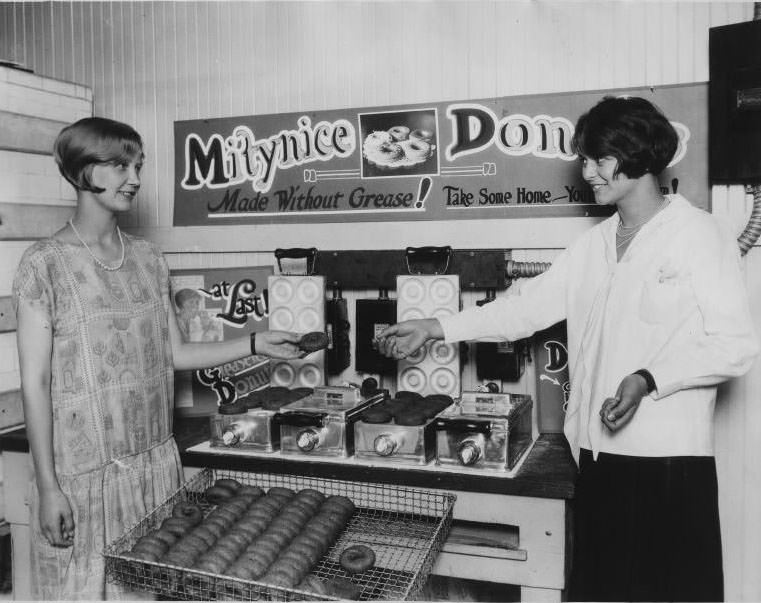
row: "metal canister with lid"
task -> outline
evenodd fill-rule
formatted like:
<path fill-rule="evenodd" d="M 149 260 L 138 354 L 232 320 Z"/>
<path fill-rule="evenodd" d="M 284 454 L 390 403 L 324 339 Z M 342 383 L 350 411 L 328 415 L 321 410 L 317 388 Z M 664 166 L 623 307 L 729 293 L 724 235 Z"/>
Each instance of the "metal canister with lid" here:
<path fill-rule="evenodd" d="M 462 468 L 483 469 L 491 469 L 497 471 L 511 471 L 532 443 L 532 432 L 531 413 L 533 404 L 529 396 L 521 396 L 502 414 L 479 414 L 465 412 L 462 408 L 460 413 L 438 418 L 435 423 L 436 435 L 436 464 L 458 466 Z"/>

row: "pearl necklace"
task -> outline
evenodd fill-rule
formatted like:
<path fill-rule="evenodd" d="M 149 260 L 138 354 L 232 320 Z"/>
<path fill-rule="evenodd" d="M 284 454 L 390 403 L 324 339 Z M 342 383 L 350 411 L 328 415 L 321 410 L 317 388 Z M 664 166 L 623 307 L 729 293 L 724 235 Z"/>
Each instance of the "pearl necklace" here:
<path fill-rule="evenodd" d="M 125 247 L 121 231 L 118 225 L 116 227 L 121 247 L 121 256 L 117 264 L 112 266 L 107 264 L 95 255 L 91 249 L 81 237 L 73 223 L 72 219 L 69 219 L 68 222 L 72 229 L 76 237 L 82 244 L 91 256 L 100 267 L 107 271 L 117 271 L 122 267 L 125 257 Z"/>
<path fill-rule="evenodd" d="M 636 225 L 628 227 L 624 226 L 622 222 L 619 222 L 616 232 L 617 239 L 616 248 L 618 249 L 629 243 L 638 233 L 642 227 L 665 208 L 669 203 L 665 196 L 664 196 L 657 210 L 650 216 L 642 222 Z"/>

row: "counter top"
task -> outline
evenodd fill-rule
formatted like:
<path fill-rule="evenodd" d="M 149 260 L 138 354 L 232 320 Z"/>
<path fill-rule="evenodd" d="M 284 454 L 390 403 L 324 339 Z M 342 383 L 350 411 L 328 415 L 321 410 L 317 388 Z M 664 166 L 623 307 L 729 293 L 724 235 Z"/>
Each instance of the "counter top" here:
<path fill-rule="evenodd" d="M 336 463 L 309 463 L 308 470 L 311 476 L 323 478 L 381 483 L 391 483 L 419 487 L 545 498 L 573 499 L 576 470 L 568 445 L 563 434 L 541 434 L 516 476 L 509 479 L 498 476 L 423 471 L 414 467 L 408 469 L 352 466 Z M 183 466 L 207 467 L 219 469 L 294 474 L 303 474 L 307 465 L 297 458 L 269 458 L 213 454 L 186 450 L 210 438 L 209 417 L 176 417 L 175 432 Z M 24 427 L 0 435 L 0 451 L 29 452 L 29 447 Z"/>

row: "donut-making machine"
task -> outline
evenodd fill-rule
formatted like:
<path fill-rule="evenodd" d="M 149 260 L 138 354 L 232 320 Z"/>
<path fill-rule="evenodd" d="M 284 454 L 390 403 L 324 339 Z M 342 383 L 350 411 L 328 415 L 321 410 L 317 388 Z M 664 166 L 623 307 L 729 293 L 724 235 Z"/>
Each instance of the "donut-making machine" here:
<path fill-rule="evenodd" d="M 341 256 L 341 252 L 319 252 L 315 249 L 276 250 L 279 272 L 268 280 L 270 328 L 304 333 L 327 332 L 327 357 L 331 358 L 334 328 L 328 328 L 327 288 L 333 288 L 333 300 L 339 299 L 342 287 L 380 290 L 379 300 L 357 300 L 356 367 L 382 367 L 378 378 L 395 380 L 395 387 L 379 388 L 377 379 L 367 378 L 361 387 L 353 384 L 326 385 L 326 350 L 321 349 L 301 359 L 272 361 L 270 386 L 251 393 L 211 418 L 212 447 L 307 457 L 353 457 L 374 462 L 443 466 L 506 472 L 513 469 L 532 442 L 532 400 L 529 396 L 491 391 L 462 391 L 460 346 L 439 341 L 429 342 L 414 354 L 395 363 L 394 372 L 387 370 L 383 360 L 373 355 L 369 340 L 391 322 L 422 318 L 439 318 L 459 312 L 461 289 L 487 288 L 487 301 L 494 299 L 494 291 L 505 287 L 510 277 L 532 275 L 546 269 L 546 265 L 506 262 L 504 251 L 454 253 L 449 247 L 410 248 L 389 260 L 389 252 L 357 252 L 365 256 Z M 337 320 L 345 322 L 348 316 L 343 302 Z M 387 290 L 396 290 L 396 299 L 388 298 Z M 512 365 L 507 373 L 521 375 Z M 344 345 L 341 356 L 349 355 Z"/>

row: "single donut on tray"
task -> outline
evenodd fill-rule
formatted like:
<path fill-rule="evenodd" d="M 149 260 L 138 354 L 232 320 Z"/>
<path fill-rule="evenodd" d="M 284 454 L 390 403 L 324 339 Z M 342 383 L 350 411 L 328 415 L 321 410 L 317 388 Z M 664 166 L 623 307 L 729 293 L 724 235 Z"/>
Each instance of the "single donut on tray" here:
<path fill-rule="evenodd" d="M 342 551 L 339 558 L 339 562 L 342 568 L 350 574 L 355 574 L 365 572 L 374 566 L 376 557 L 373 549 L 367 546 L 359 544 L 360 545 L 351 545 Z"/>
<path fill-rule="evenodd" d="M 188 502 L 182 502 L 175 504 L 172 510 L 172 516 L 188 519 L 194 526 L 200 524 L 203 518 L 203 511 L 198 505 Z"/>

